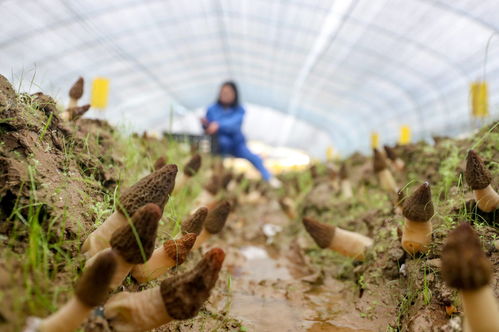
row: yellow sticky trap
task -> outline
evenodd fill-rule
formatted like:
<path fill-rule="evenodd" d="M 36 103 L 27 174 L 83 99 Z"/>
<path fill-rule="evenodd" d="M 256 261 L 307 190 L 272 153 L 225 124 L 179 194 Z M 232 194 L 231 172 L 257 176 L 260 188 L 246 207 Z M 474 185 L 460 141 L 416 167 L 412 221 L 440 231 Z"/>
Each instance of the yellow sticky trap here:
<path fill-rule="evenodd" d="M 407 125 L 402 125 L 400 128 L 400 135 L 399 142 L 401 145 L 405 145 L 410 143 L 411 141 L 411 130 L 409 126 Z"/>
<path fill-rule="evenodd" d="M 379 134 L 376 132 L 372 132 L 371 135 L 371 148 L 376 149 L 379 147 Z"/>
<path fill-rule="evenodd" d="M 471 106 L 472 116 L 477 117 L 486 117 L 489 115 L 488 104 L 488 87 L 486 82 L 483 81 L 479 82 L 473 82 L 470 87 L 471 101 Z"/>
<path fill-rule="evenodd" d="M 91 105 L 93 108 L 104 109 L 107 105 L 108 101 L 109 89 L 109 79 L 105 78 L 98 77 L 93 80 L 91 94 Z"/>
<path fill-rule="evenodd" d="M 333 161 L 334 155 L 334 148 L 331 146 L 329 146 L 326 150 L 326 156 L 327 160 L 331 161 L 332 159 Z"/>

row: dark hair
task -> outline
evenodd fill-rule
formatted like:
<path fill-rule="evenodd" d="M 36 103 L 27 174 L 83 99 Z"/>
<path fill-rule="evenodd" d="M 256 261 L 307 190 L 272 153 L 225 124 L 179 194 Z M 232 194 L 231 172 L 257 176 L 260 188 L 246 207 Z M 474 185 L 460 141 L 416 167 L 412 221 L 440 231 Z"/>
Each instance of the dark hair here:
<path fill-rule="evenodd" d="M 220 95 L 220 91 L 224 86 L 228 86 L 231 87 L 234 92 L 234 100 L 231 104 L 227 105 L 223 104 L 220 99 L 220 96 L 218 96 L 217 103 L 220 105 L 233 108 L 239 106 L 239 95 L 237 86 L 235 82 L 233 81 L 225 81 L 221 86 L 219 91 L 219 95 Z"/>

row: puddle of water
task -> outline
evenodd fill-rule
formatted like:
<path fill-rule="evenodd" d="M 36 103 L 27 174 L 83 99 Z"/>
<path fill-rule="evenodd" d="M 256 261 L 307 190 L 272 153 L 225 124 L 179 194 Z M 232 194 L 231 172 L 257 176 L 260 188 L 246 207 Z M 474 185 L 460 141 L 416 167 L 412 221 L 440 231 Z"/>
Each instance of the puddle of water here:
<path fill-rule="evenodd" d="M 269 332 L 279 331 L 286 332 L 302 331 L 313 332 L 369 332 L 365 330 L 355 329 L 339 323 L 334 318 L 339 314 L 347 319 L 339 309 L 338 304 L 344 302 L 343 284 L 337 281 L 330 285 L 322 285 L 298 298 L 291 298 L 273 290 L 272 286 L 267 288 L 258 282 L 265 280 L 272 281 L 280 280 L 291 285 L 293 280 L 300 283 L 297 279 L 293 278 L 292 271 L 287 268 L 291 263 L 284 257 L 267 250 L 263 247 L 249 245 L 239 248 L 239 257 L 231 267 L 234 284 L 231 300 L 230 314 L 242 321 L 244 326 L 250 331 Z M 259 284 L 257 293 L 250 285 L 255 282 Z M 323 291 L 326 286 L 327 292 Z"/>
<path fill-rule="evenodd" d="M 299 320 L 300 314 L 297 312 L 284 300 L 272 298 L 262 298 L 255 296 L 242 294 L 234 294 L 231 309 L 231 314 L 242 320 L 244 325 L 250 331 L 272 332 L 277 331 L 287 332 L 290 331 L 302 331 L 301 325 Z"/>
<path fill-rule="evenodd" d="M 337 326 L 326 322 L 315 322 L 311 327 L 306 330 L 308 332 L 367 332 L 369 331 L 355 329 L 344 327 Z"/>
<path fill-rule="evenodd" d="M 278 261 L 271 258 L 264 248 L 253 246 L 245 246 L 240 249 L 241 254 L 246 258 L 246 263 L 242 270 L 245 279 L 249 279 L 257 281 L 266 280 L 290 280 L 292 277 L 287 268 L 281 265 Z"/>

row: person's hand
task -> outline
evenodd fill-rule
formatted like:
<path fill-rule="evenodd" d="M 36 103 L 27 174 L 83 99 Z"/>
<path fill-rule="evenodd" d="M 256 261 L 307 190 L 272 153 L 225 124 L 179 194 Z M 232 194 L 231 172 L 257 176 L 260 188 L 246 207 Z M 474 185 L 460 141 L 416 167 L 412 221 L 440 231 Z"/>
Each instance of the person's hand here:
<path fill-rule="evenodd" d="M 211 135 L 215 134 L 218 130 L 219 128 L 219 124 L 216 122 L 211 122 L 208 126 L 206 130 L 206 133 L 210 135 Z"/>
<path fill-rule="evenodd" d="M 207 127 L 209 123 L 209 122 L 205 117 L 201 117 L 203 118 L 200 118 L 201 124 L 205 127 Z"/>

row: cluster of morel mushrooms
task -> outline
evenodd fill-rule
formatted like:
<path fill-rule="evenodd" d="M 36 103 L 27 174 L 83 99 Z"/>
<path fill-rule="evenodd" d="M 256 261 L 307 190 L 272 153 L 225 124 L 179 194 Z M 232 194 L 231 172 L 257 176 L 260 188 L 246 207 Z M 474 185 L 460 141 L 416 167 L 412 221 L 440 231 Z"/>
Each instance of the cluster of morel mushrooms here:
<path fill-rule="evenodd" d="M 184 320 L 194 317 L 208 298 L 216 282 L 225 257 L 224 251 L 219 248 L 209 249 L 193 269 L 183 274 L 177 274 L 162 281 L 159 286 L 138 292 L 120 292 L 110 296 L 111 292 L 117 289 L 129 274 L 140 284 L 160 278 L 170 269 L 183 263 L 192 249 L 197 248 L 211 236 L 220 232 L 224 226 L 231 209 L 230 203 L 224 200 L 220 201 L 206 200 L 215 196 L 207 196 L 202 200 L 209 206 L 197 208 L 181 225 L 181 237 L 170 240 L 155 248 L 158 225 L 170 196 L 185 187 L 201 167 L 201 155 L 195 154 L 185 165 L 180 179 L 176 180 L 178 169 L 175 164 L 167 164 L 165 158 L 158 159 L 154 165 L 155 170 L 124 191 L 116 204 L 117 208 L 104 222 L 87 237 L 82 246 L 81 251 L 86 258 L 84 270 L 75 287 L 73 298 L 53 314 L 45 318 L 29 317 L 25 332 L 65 332 L 74 331 L 98 308 L 97 312 L 102 315 L 111 330 L 119 332 L 146 331 L 159 327 L 173 320 Z M 83 114 L 76 102 L 82 95 L 83 81 L 81 77 L 70 90 L 71 103 L 62 116 L 67 120 L 73 120 Z M 85 111 L 89 108 L 86 104 Z"/>
<path fill-rule="evenodd" d="M 167 241 L 157 248 L 155 246 L 158 224 L 169 197 L 185 187 L 201 166 L 201 157 L 196 153 L 187 163 L 177 181 L 177 166 L 166 162 L 165 158 L 158 159 L 154 166 L 155 170 L 122 193 L 115 212 L 86 239 L 81 249 L 87 260 L 84 271 L 75 288 L 74 297 L 55 313 L 44 319 L 30 317 L 25 332 L 63 332 L 76 330 L 95 308 L 103 306 L 101 311 L 111 330 L 119 332 L 146 331 L 163 325 L 173 320 L 182 320 L 194 317 L 208 297 L 217 280 L 225 255 L 221 248 L 210 249 L 192 270 L 163 280 L 159 286 L 138 292 L 120 292 L 108 297 L 129 274 L 140 284 L 160 278 L 171 268 L 183 263 L 191 250 L 198 248 L 213 235 L 221 231 L 231 210 L 231 204 L 228 200 L 216 201 L 217 192 L 241 182 L 242 176 L 234 178 L 232 173 L 223 171 L 223 165 L 216 163 L 209 182 L 193 204 L 199 207 L 182 224 L 180 238 Z M 449 233 L 441 255 L 443 279 L 448 285 L 460 291 L 465 313 L 464 330 L 476 332 L 499 331 L 499 309 L 490 284 L 492 275 L 490 263 L 482 250 L 480 240 L 470 224 L 464 222 Z M 381 187 L 392 196 L 396 212 L 404 216 L 401 245 L 408 254 L 415 255 L 427 252 L 432 240 L 432 219 L 434 212 L 429 182 L 424 182 L 408 197 L 404 197 L 390 170 L 403 171 L 405 164 L 390 147 L 384 146 L 384 152 L 374 149 L 373 166 Z M 366 253 L 374 242 L 369 237 L 309 218 L 304 216 L 303 225 L 319 247 L 331 249 L 356 260 L 364 260 Z M 492 176 L 477 153 L 470 149 L 467 158 L 465 177 L 474 194 L 473 213 L 483 218 L 495 220 L 499 205 L 499 194 L 491 187 Z M 77 102 L 83 92 L 83 79 L 79 78 L 70 91 L 70 105 L 63 114 L 64 120 L 75 120 L 88 110 L 89 105 L 78 107 Z M 345 165 L 341 166 L 339 174 L 341 192 L 344 197 L 352 197 L 353 192 Z M 284 198 L 278 202 L 291 220 L 298 216 L 293 200 Z M 258 190 L 243 196 L 246 202 L 259 202 Z"/>
<path fill-rule="evenodd" d="M 442 276 L 447 285 L 460 291 L 464 310 L 464 331 L 483 332 L 499 331 L 499 308 L 490 284 L 492 276 L 491 264 L 483 251 L 479 238 L 471 225 L 467 222 L 463 222 L 449 233 L 441 253 L 441 270 Z M 393 199 L 395 211 L 402 214 L 404 218 L 404 224 L 402 232 L 401 245 L 406 252 L 411 255 L 427 253 L 432 240 L 432 225 L 431 220 L 434 214 L 430 184 L 424 181 L 409 197 L 404 197 L 402 190 L 399 190 L 390 169 L 401 171 L 405 167 L 403 162 L 390 147 L 385 146 L 385 153 L 375 149 L 373 156 L 373 167 L 382 188 L 388 192 Z M 492 175 L 485 166 L 483 161 L 475 151 L 470 150 L 467 155 L 465 179 L 473 191 L 474 199 L 467 207 L 474 216 L 493 223 L 499 213 L 499 194 L 491 187 Z M 303 223 L 307 231 L 319 247 L 333 250 L 357 260 L 363 260 L 367 251 L 373 245 L 373 240 L 361 234 L 345 230 L 304 216 Z M 352 191 L 344 165 L 340 171 L 342 195 L 351 198 Z"/>

